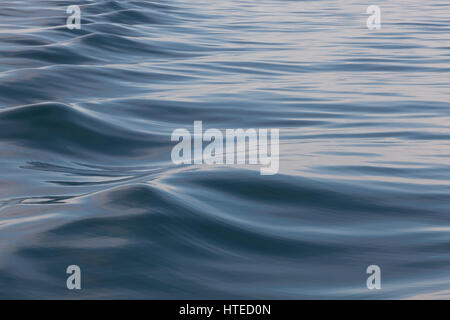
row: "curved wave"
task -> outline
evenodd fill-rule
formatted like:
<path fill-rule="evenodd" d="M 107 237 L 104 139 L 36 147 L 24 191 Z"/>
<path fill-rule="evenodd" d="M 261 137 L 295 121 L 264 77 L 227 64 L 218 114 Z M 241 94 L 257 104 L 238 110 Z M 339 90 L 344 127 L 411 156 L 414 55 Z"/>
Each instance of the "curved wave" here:
<path fill-rule="evenodd" d="M 137 132 L 127 128 L 120 127 L 102 119 L 88 112 L 82 112 L 65 104 L 57 103 L 44 103 L 7 109 L 0 111 L 0 123 L 3 128 L 0 134 L 0 139 L 29 147 L 41 151 L 49 151 L 85 157 L 87 153 L 122 156 L 143 153 L 147 149 L 164 146 L 167 139 Z"/>

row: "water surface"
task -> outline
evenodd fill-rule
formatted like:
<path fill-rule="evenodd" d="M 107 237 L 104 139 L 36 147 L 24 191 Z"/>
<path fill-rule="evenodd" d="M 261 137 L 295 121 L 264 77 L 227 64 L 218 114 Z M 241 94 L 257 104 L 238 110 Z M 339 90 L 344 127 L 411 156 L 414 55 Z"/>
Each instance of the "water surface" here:
<path fill-rule="evenodd" d="M 450 5 L 446 0 L 376 1 L 381 8 L 382 30 L 367 30 L 366 1 L 280 1 L 274 0 L 170 1 L 19 1 L 2 0 L 0 8 L 0 298 L 46 299 L 51 298 L 136 298 L 143 299 L 248 298 L 295 299 L 314 298 L 397 299 L 410 298 L 449 298 L 450 274 Z M 280 174 L 261 177 L 258 167 L 176 166 L 171 162 L 171 132 L 178 128 L 192 129 L 193 121 L 202 120 L 205 128 L 280 128 Z M 82 269 L 82 291 L 66 290 L 66 268 L 73 263 Z M 82 12 L 82 30 L 69 30 L 65 25 L 68 5 L 79 4 Z M 366 266 L 379 265 L 382 271 L 382 290 L 366 289 Z"/>

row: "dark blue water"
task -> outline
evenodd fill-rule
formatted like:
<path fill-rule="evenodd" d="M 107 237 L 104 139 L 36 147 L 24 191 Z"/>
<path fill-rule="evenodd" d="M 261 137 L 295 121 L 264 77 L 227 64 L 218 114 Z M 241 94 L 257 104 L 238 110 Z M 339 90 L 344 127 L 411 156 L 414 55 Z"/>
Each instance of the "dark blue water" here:
<path fill-rule="evenodd" d="M 0 298 L 276 298 L 450 298 L 450 2 L 442 0 L 376 1 L 381 9 L 381 30 L 367 30 L 367 1 L 283 1 L 271 0 L 181 1 L 32 1 L 2 0 L 0 10 Z M 170 135 L 175 128 L 191 128 L 195 119 L 208 128 L 280 128 L 280 167 L 278 175 L 262 176 L 254 166 L 177 166 L 172 163 Z M 75 263 L 82 269 L 82 291 L 66 289 L 66 267 Z M 381 267 L 382 290 L 366 289 L 366 267 L 373 264 Z M 81 31 L 65 27 L 68 5 L 79 4 L 82 11 Z"/>

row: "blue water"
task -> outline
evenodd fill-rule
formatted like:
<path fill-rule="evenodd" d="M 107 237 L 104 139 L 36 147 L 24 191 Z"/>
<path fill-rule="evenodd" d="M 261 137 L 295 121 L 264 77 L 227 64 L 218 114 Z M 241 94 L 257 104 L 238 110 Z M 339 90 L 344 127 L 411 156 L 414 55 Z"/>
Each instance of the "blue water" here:
<path fill-rule="evenodd" d="M 381 10 L 381 30 L 367 30 L 367 1 L 305 1 L 249 0 L 89 1 L 1 0 L 0 13 L 0 298 L 95 298 L 154 299 L 187 298 L 270 298 L 274 299 L 335 298 L 369 299 L 450 298 L 450 2 L 442 0 L 376 1 Z M 178 128 L 192 129 L 194 120 L 202 120 L 205 128 L 280 128 L 280 167 L 278 175 L 262 176 L 256 166 L 174 165 L 171 160 L 171 132 Z M 82 269 L 82 290 L 66 289 L 66 267 L 75 264 Z M 81 31 L 66 28 L 67 6 L 77 4 L 82 11 Z M 370 264 L 381 267 L 381 290 L 366 289 L 366 269 Z"/>

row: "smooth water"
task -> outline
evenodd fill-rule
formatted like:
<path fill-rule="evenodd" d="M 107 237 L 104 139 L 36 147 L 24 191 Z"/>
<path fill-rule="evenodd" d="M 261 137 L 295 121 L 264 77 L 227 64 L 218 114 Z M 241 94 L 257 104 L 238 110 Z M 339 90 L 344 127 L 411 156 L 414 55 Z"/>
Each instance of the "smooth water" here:
<path fill-rule="evenodd" d="M 1 0 L 0 13 L 0 298 L 133 298 L 156 299 L 183 298 L 357 298 L 450 298 L 450 3 L 444 0 L 376 1 L 381 10 L 382 30 L 367 30 L 367 1 L 285 1 L 269 0 L 181 1 L 89 1 Z M 201 120 L 207 128 L 280 128 L 280 167 L 278 175 L 262 176 L 256 166 L 175 166 L 171 160 L 171 132 L 178 127 L 192 130 L 194 120 Z M 82 291 L 66 289 L 66 268 L 74 263 L 82 269 Z M 366 267 L 374 264 L 381 267 L 382 290 L 366 289 Z M 83 13 L 81 31 L 66 28 L 68 5 L 79 4 Z"/>

